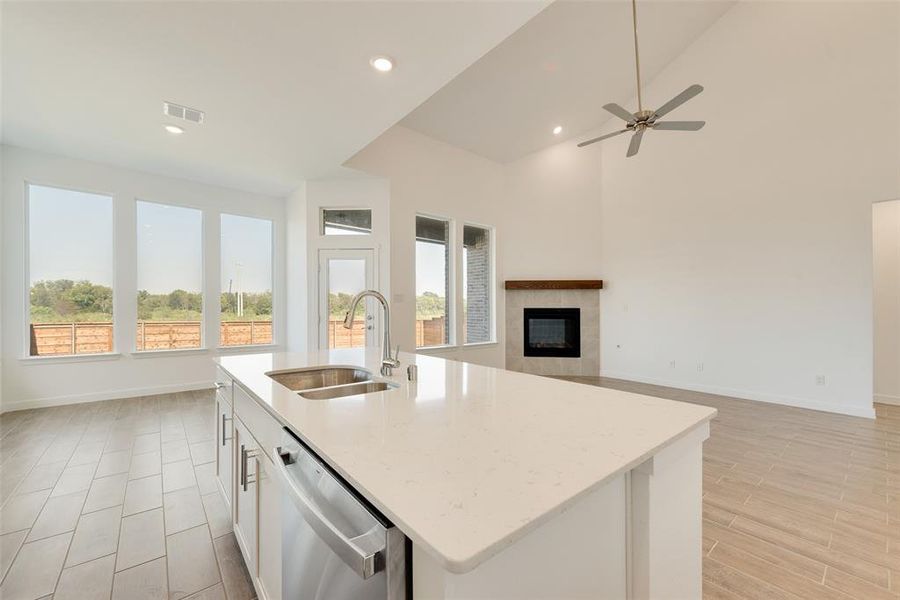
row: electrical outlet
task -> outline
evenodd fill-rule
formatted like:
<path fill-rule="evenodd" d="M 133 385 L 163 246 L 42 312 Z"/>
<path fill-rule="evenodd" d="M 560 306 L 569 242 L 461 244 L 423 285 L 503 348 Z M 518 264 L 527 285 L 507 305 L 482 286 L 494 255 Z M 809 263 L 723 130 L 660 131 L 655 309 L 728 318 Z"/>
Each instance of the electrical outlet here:
<path fill-rule="evenodd" d="M 697 365 L 697 371 L 699 372 L 703 372 L 704 370 L 704 363 L 702 362 L 698 362 Z"/>
<path fill-rule="evenodd" d="M 673 369 L 675 369 L 676 365 L 676 361 L 674 359 L 669 362 L 669 367 Z"/>
<path fill-rule="evenodd" d="M 627 303 L 623 305 L 623 312 L 627 313 L 628 311 L 629 313 L 629 306 Z"/>
<path fill-rule="evenodd" d="M 816 380 L 816 385 L 822 386 L 826 385 L 826 380 L 825 375 L 816 375 L 815 382 Z"/>

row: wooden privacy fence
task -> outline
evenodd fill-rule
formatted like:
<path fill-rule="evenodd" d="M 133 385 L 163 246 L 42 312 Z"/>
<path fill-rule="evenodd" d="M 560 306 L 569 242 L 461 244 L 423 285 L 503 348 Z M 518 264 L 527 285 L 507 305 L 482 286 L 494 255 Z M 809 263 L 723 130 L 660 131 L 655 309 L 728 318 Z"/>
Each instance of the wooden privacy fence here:
<path fill-rule="evenodd" d="M 339 317 L 330 317 L 328 323 L 328 348 L 344 348 L 361 347 L 365 345 L 365 322 L 361 320 L 355 320 L 352 331 L 343 327 L 343 319 Z M 428 319 L 416 319 L 416 347 L 444 345 L 444 329 L 445 317 L 439 317 Z"/>
<path fill-rule="evenodd" d="M 113 325 L 109 322 L 31 324 L 31 356 L 39 356 L 104 353 L 113 351 Z M 159 350 L 193 348 L 201 347 L 201 321 L 138 321 L 136 332 L 136 350 Z M 272 343 L 272 321 L 227 321 L 220 324 L 220 345 L 231 346 Z M 332 318 L 328 324 L 329 347 L 334 348 L 360 347 L 365 345 L 365 321 L 356 321 L 352 330 L 344 329 L 341 318 Z M 444 343 L 445 318 L 439 317 L 430 319 L 417 319 L 416 324 L 416 347 L 440 345 Z"/>
<path fill-rule="evenodd" d="M 337 317 L 330 317 L 328 323 L 328 348 L 348 348 L 361 347 L 365 346 L 366 341 L 365 336 L 365 321 L 362 319 L 357 319 L 354 323 L 352 329 L 347 329 L 343 327 L 343 318 Z"/>
<path fill-rule="evenodd" d="M 37 356 L 104 353 L 113 351 L 113 325 L 109 322 L 31 324 L 31 356 Z M 201 321 L 138 321 L 136 333 L 136 350 L 158 350 L 201 347 Z M 272 343 L 272 321 L 227 321 L 220 324 L 220 345 L 229 346 Z"/>
<path fill-rule="evenodd" d="M 442 345 L 446 343 L 445 338 L 445 317 L 436 317 L 429 319 L 418 319 L 416 322 L 416 346 L 420 347 Z"/>

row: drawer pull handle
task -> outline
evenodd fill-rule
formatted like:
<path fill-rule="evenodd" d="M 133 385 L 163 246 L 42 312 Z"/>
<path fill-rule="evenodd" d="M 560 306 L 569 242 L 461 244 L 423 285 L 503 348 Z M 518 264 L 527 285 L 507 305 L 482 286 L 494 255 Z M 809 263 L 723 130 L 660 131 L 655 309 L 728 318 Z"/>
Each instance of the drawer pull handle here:
<path fill-rule="evenodd" d="M 257 451 L 253 450 L 248 450 L 242 443 L 241 448 L 241 471 L 240 484 L 244 492 L 248 491 L 248 485 L 251 483 L 255 483 L 255 479 L 251 480 L 247 472 L 248 464 L 248 459 L 257 456 Z"/>

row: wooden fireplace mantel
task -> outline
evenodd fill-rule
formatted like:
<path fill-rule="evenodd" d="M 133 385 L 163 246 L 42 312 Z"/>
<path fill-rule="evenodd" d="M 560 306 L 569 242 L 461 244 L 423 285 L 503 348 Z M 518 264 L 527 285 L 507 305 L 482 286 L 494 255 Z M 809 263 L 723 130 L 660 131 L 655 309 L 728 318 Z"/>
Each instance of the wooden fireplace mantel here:
<path fill-rule="evenodd" d="M 561 290 L 565 289 L 574 290 L 590 290 L 603 288 L 603 280 L 507 280 L 505 283 L 505 290 Z"/>

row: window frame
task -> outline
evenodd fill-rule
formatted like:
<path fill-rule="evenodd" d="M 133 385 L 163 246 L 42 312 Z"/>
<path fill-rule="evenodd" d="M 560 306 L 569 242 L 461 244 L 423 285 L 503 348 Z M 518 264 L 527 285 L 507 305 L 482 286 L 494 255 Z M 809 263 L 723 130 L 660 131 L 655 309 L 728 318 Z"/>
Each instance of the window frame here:
<path fill-rule="evenodd" d="M 445 311 L 447 322 L 448 340 L 444 344 L 425 346 L 416 346 L 416 351 L 430 351 L 456 347 L 458 335 L 457 328 L 457 297 L 459 292 L 456 277 L 458 266 L 456 247 L 456 220 L 451 217 L 438 215 L 433 213 L 416 212 L 413 220 L 414 244 L 418 243 L 418 239 L 415 234 L 416 220 L 420 217 L 443 222 L 447 224 L 448 238 L 446 244 L 446 249 L 448 257 L 446 278 L 447 282 L 447 296 L 445 300 Z M 414 268 L 413 309 L 414 319 L 413 326 L 415 331 L 417 293 L 416 292 L 417 277 L 415 272 L 417 257 L 417 252 L 414 245 Z"/>
<path fill-rule="evenodd" d="M 276 222 L 274 218 L 220 210 L 215 213 L 219 216 L 217 226 L 218 232 L 218 262 L 216 305 L 218 309 L 216 313 L 217 332 L 218 332 L 216 348 L 219 352 L 233 351 L 238 352 L 243 349 L 252 349 L 275 348 L 279 343 L 276 326 L 277 302 L 277 264 L 276 260 L 277 234 Z M 222 253 L 221 230 L 222 219 L 225 215 L 235 217 L 241 217 L 266 221 L 270 224 L 270 259 L 272 307 L 271 312 L 272 342 L 265 344 L 223 345 L 221 337 L 221 295 L 222 291 L 221 262 Z"/>
<path fill-rule="evenodd" d="M 160 355 L 168 355 L 169 353 L 204 352 L 208 350 L 208 343 L 206 329 L 208 324 L 207 317 L 206 278 L 207 268 L 206 235 L 208 210 L 190 203 L 175 202 L 165 202 L 157 200 L 149 200 L 136 195 L 133 199 L 133 216 L 132 231 L 134 235 L 134 287 L 132 300 L 135 312 L 135 327 L 139 320 L 138 316 L 137 295 L 140 290 L 138 283 L 138 262 L 140 253 L 137 236 L 139 224 L 138 219 L 138 205 L 142 203 L 194 210 L 200 212 L 200 286 L 201 302 L 200 343 L 199 347 L 141 350 L 137 349 L 137 335 L 135 334 L 130 354 L 137 357 Z"/>
<path fill-rule="evenodd" d="M 362 238 L 366 236 L 371 236 L 375 234 L 375 211 L 373 207 L 369 206 L 332 206 L 319 206 L 318 215 L 318 222 L 317 226 L 319 237 L 341 239 L 346 237 L 351 238 Z M 371 228 L 368 232 L 352 233 L 328 234 L 325 231 L 325 211 L 362 211 L 364 210 L 370 212 Z"/>
<path fill-rule="evenodd" d="M 497 292 L 496 263 L 496 249 L 497 245 L 496 234 L 496 227 L 494 226 L 466 220 L 462 222 L 460 246 L 459 250 L 461 263 L 464 250 L 464 231 L 466 226 L 478 228 L 487 231 L 489 235 L 488 285 L 487 286 L 489 314 L 489 335 L 488 340 L 475 342 L 464 341 L 460 346 L 465 347 L 474 347 L 498 343 L 496 326 L 497 320 L 496 312 Z M 465 287 L 460 283 L 460 306 L 464 306 L 465 299 L 462 294 Z M 466 265 L 462 264 L 460 274 L 461 278 L 466 278 Z M 466 323 L 463 321 L 462 339 L 466 339 Z M 462 314 L 467 314 L 463 307 Z"/>
<path fill-rule="evenodd" d="M 68 362 L 113 359 L 121 356 L 116 340 L 117 320 L 116 300 L 119 288 L 117 275 L 118 271 L 117 247 L 119 243 L 116 224 L 118 216 L 117 197 L 113 192 L 74 186 L 61 185 L 54 183 L 48 183 L 27 177 L 23 179 L 24 188 L 23 197 L 24 206 L 23 231 L 23 311 L 21 360 L 47 362 Z M 110 233 L 112 308 L 113 345 L 109 352 L 82 354 L 67 354 L 40 356 L 32 356 L 30 352 L 31 300 L 30 296 L 31 288 L 31 190 L 31 186 L 50 188 L 71 192 L 104 196 L 110 199 L 112 227 Z"/>

